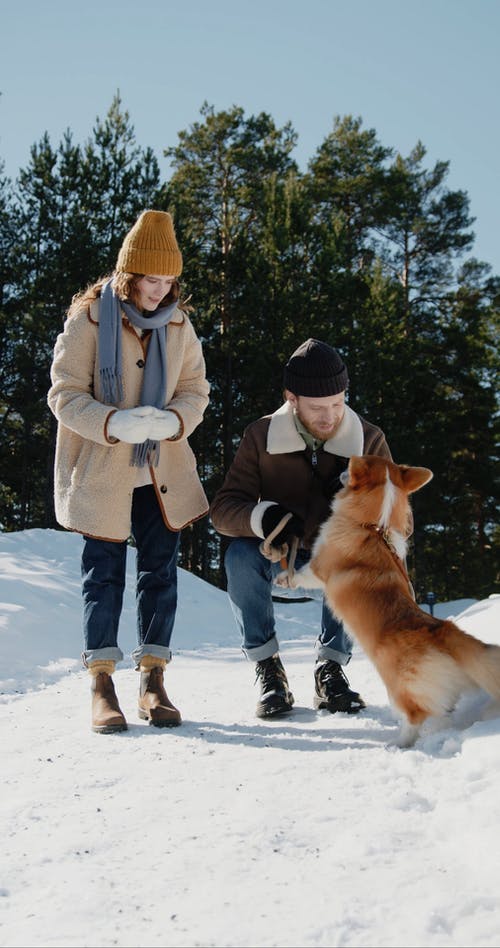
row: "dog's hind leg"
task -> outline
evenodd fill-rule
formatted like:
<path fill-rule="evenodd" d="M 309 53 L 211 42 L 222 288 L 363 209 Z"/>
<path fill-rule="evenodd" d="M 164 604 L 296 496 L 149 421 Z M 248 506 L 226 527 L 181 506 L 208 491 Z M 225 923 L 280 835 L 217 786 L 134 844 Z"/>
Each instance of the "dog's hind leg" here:
<path fill-rule="evenodd" d="M 401 719 L 399 732 L 394 742 L 396 746 L 402 749 L 412 747 L 419 736 L 420 730 L 420 725 L 416 724 L 411 724 L 406 717 Z"/>
<path fill-rule="evenodd" d="M 407 691 L 399 689 L 397 694 L 387 688 L 388 697 L 400 725 L 399 731 L 394 743 L 398 748 L 408 748 L 413 746 L 419 735 L 423 723 L 429 716 L 428 712 L 421 707 L 411 696 Z"/>

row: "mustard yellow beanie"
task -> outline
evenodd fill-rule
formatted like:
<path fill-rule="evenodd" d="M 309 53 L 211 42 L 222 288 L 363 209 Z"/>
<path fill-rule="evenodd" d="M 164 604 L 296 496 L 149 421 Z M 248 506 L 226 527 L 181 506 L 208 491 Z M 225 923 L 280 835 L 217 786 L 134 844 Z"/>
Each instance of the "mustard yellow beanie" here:
<path fill-rule="evenodd" d="M 134 225 L 125 237 L 118 256 L 116 271 L 140 274 L 147 274 L 177 276 L 181 274 L 183 265 L 182 258 L 176 239 L 171 215 L 167 212 L 151 210 L 145 210 L 141 214 Z"/>

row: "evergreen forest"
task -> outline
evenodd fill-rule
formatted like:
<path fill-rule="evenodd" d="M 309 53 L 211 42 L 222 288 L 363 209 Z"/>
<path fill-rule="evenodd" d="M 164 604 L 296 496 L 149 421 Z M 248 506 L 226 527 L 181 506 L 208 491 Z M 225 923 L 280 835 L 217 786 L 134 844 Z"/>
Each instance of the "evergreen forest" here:
<path fill-rule="evenodd" d="M 97 119 L 86 143 L 76 143 L 69 129 L 57 145 L 46 134 L 31 148 L 28 162 L 12 182 L 0 162 L 0 417 L 2 428 L 0 463 L 0 530 L 57 529 L 53 506 L 53 469 L 56 423 L 46 404 L 53 348 L 74 293 L 113 269 L 123 237 L 143 208 L 170 210 L 184 261 L 180 294 L 193 305 L 192 320 L 203 345 L 212 396 L 203 423 L 190 439 L 209 500 L 221 484 L 247 423 L 282 404 L 282 366 L 297 346 L 311 335 L 330 343 L 342 353 L 350 373 L 349 403 L 354 410 L 383 429 L 396 462 L 430 467 L 435 478 L 412 498 L 415 524 L 408 563 L 419 602 L 432 590 L 442 602 L 465 597 L 483 598 L 499 591 L 498 460 L 498 341 L 500 277 L 473 255 L 474 233 L 467 192 L 448 189 L 449 161 L 427 165 L 425 145 L 417 140 L 409 156 L 400 155 L 357 117 L 339 115 L 303 171 L 293 157 L 298 137 L 290 124 L 278 128 L 268 113 L 248 116 L 237 106 L 218 112 L 205 102 L 196 123 L 164 145 L 170 176 L 164 181 L 153 149 L 138 143 L 132 122 L 117 92 L 105 117 Z M 223 542 L 206 517 L 183 531 L 179 565 L 223 589 Z"/>

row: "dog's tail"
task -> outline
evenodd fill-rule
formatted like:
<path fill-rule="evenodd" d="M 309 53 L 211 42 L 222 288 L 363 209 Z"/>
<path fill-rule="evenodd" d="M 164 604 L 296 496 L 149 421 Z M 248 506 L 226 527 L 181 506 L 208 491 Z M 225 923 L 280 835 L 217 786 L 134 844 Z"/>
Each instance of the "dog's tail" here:
<path fill-rule="evenodd" d="M 456 647 L 452 649 L 453 657 L 473 683 L 494 698 L 500 700 L 500 646 L 483 642 L 473 636 L 458 630 L 461 634 L 455 639 Z"/>

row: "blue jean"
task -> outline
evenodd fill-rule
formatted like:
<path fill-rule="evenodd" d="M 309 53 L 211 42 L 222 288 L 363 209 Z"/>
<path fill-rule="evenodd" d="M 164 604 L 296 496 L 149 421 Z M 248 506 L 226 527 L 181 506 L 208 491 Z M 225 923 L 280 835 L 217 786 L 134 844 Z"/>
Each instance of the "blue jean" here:
<path fill-rule="evenodd" d="M 132 503 L 132 536 L 136 545 L 136 575 L 137 647 L 131 654 L 137 665 L 145 654 L 171 661 L 170 645 L 177 605 L 177 561 L 180 533 L 168 529 L 164 522 L 153 486 L 149 485 L 134 489 Z M 118 631 L 126 579 L 127 541 L 113 542 L 85 536 L 81 564 L 85 650 L 82 656 L 85 665 L 97 660 L 120 661 L 124 656 L 118 645 Z"/>
<path fill-rule="evenodd" d="M 273 564 L 259 550 L 261 540 L 250 538 L 237 538 L 232 541 L 226 550 L 225 565 L 227 580 L 227 589 L 231 605 L 242 639 L 242 649 L 250 660 L 257 662 L 275 654 L 279 648 L 275 627 L 274 608 L 272 598 L 273 579 L 282 568 L 279 562 Z M 329 659 L 347 665 L 352 655 L 352 641 L 341 621 L 334 616 L 323 599 L 321 630 L 316 641 L 315 650 L 317 660 Z M 296 560 L 297 569 L 310 560 L 310 552 L 298 549 Z"/>

